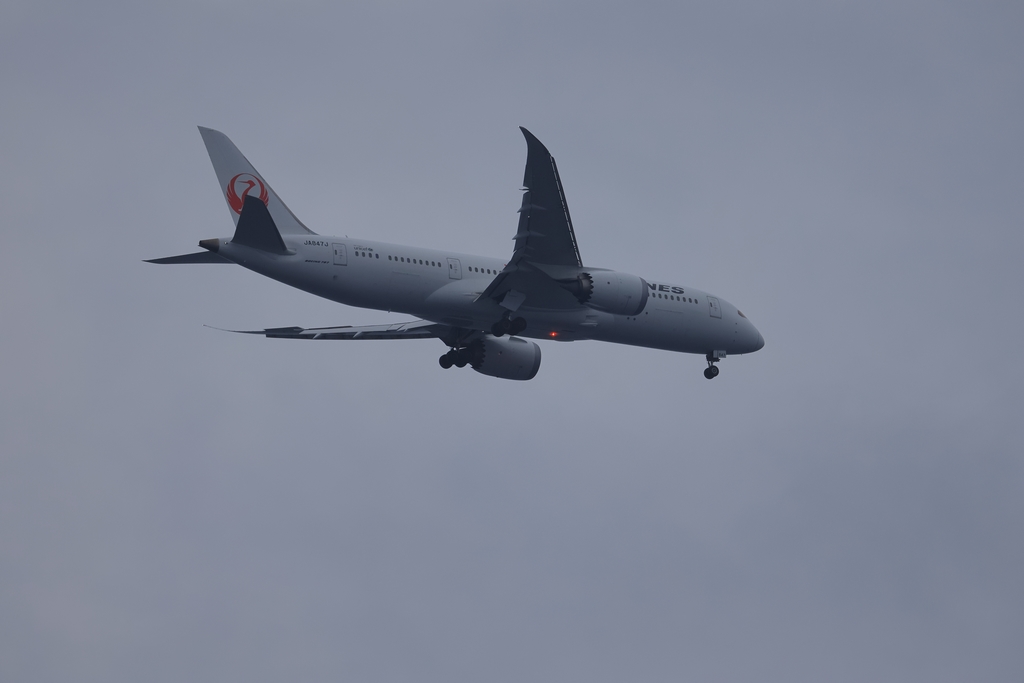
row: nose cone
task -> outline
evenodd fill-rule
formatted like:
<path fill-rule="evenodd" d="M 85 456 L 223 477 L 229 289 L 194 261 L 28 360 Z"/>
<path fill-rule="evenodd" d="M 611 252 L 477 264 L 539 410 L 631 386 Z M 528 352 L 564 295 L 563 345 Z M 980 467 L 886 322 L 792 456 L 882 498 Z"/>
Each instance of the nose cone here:
<path fill-rule="evenodd" d="M 744 318 L 740 334 L 743 350 L 739 353 L 751 353 L 760 350 L 764 345 L 764 341 L 763 337 L 753 324 Z"/>
<path fill-rule="evenodd" d="M 738 309 L 734 309 L 735 313 L 733 333 L 733 343 L 728 350 L 735 354 L 744 354 L 756 352 L 764 347 L 765 342 L 763 336 L 746 316 Z"/>

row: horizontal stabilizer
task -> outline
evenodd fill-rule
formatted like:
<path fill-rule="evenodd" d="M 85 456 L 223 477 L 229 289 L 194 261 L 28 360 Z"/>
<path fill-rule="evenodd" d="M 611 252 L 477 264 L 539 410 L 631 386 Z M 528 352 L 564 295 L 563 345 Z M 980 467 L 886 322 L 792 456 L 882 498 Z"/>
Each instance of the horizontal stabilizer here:
<path fill-rule="evenodd" d="M 211 251 L 204 251 L 202 252 L 187 254 L 177 256 L 146 260 L 144 262 L 160 264 L 183 264 L 206 263 L 230 263 L 232 262 Z"/>
<path fill-rule="evenodd" d="M 288 252 L 280 233 L 266 205 L 260 198 L 246 195 L 232 242 L 275 254 L 284 254 Z"/>

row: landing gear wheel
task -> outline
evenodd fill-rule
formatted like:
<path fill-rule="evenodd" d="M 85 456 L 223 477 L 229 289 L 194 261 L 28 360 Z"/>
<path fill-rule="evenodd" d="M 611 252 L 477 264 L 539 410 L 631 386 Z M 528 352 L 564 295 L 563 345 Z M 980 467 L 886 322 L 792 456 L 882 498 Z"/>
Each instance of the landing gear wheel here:
<path fill-rule="evenodd" d="M 469 360 L 469 354 L 467 349 L 460 349 L 457 351 L 453 351 L 455 356 L 454 361 L 454 365 L 459 368 L 464 368 L 468 364 Z"/>
<path fill-rule="evenodd" d="M 517 335 L 526 329 L 527 323 L 523 317 L 518 317 L 511 320 L 509 324 L 508 334 L 511 336 Z"/>
<path fill-rule="evenodd" d="M 455 359 L 455 351 L 453 350 L 442 355 L 438 360 L 440 366 L 444 369 L 448 369 L 452 367 L 454 363 Z"/>
<path fill-rule="evenodd" d="M 507 334 L 515 334 L 511 331 L 514 323 L 510 318 L 510 314 L 506 311 L 502 318 L 491 327 L 491 332 L 494 337 L 501 337 Z"/>
<path fill-rule="evenodd" d="M 718 376 L 719 370 L 714 364 L 726 356 L 725 351 L 714 351 L 706 354 L 706 358 L 708 366 L 704 371 L 705 378 L 712 379 Z"/>

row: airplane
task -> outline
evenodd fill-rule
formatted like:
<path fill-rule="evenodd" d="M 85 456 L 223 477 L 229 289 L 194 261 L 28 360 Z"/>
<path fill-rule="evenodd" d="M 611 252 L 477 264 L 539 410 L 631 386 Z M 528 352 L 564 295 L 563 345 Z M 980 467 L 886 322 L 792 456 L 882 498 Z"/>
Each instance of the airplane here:
<path fill-rule="evenodd" d="M 540 345 L 528 339 L 564 341 L 595 340 L 705 356 L 704 376 L 711 380 L 720 374 L 716 363 L 730 355 L 753 353 L 765 346 L 762 335 L 740 310 L 724 299 L 692 287 L 677 285 L 583 264 L 555 160 L 544 145 L 525 128 L 520 128 L 528 144 L 518 228 L 511 257 L 504 259 L 314 233 L 297 218 L 227 136 L 213 129 L 199 128 L 236 228 L 232 237 L 200 240 L 201 252 L 146 261 L 161 264 L 233 263 L 307 292 L 345 305 L 412 315 L 418 320 L 380 325 L 309 328 L 293 327 L 229 331 L 275 338 L 319 340 L 439 339 L 450 349 L 438 359 L 442 369 L 468 366 L 483 375 L 512 380 L 530 380 L 537 375 L 541 359 Z"/>

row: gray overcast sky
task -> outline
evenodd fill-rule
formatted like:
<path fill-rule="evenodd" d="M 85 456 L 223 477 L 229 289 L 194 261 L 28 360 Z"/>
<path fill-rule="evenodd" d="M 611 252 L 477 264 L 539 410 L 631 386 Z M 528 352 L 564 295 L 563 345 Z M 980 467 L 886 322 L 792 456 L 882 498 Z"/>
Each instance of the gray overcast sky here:
<path fill-rule="evenodd" d="M 1024 6 L 1018 2 L 420 3 L 12 3 L 0 10 L 0 681 L 104 681 L 1021 681 L 1024 677 L 1024 369 L 1021 314 L 1024 183 Z M 585 262 L 713 291 L 739 305 L 766 336 L 762 352 L 725 361 L 717 381 L 704 381 L 702 358 L 595 343 L 546 343 L 539 377 L 523 384 L 437 368 L 437 341 L 308 344 L 229 335 L 202 327 L 369 324 L 397 316 L 337 306 L 231 266 L 154 267 L 140 260 L 192 251 L 197 241 L 233 231 L 196 125 L 224 130 L 312 230 L 501 256 L 511 253 L 526 147 L 516 126 L 528 126 L 557 157 Z"/>

